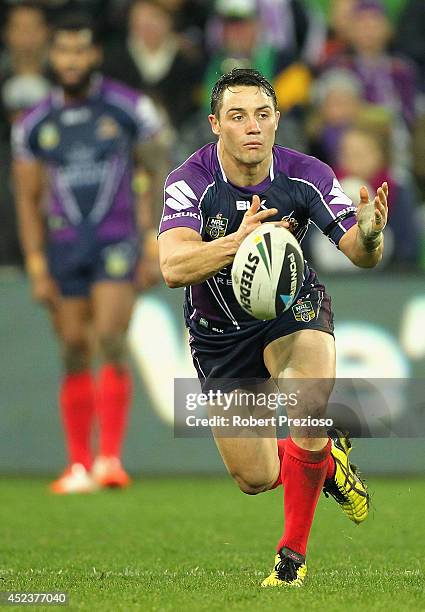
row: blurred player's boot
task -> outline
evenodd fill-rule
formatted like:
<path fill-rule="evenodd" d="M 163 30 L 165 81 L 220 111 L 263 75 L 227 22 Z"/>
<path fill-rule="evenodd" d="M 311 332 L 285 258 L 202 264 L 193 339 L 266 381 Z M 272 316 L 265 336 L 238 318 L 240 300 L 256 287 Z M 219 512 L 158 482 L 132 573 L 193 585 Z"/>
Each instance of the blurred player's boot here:
<path fill-rule="evenodd" d="M 92 469 L 92 475 L 97 484 L 103 487 L 114 488 L 125 488 L 131 484 L 131 480 L 129 476 L 122 466 L 119 457 L 112 457 L 98 456 L 95 460 Z"/>
<path fill-rule="evenodd" d="M 275 566 L 270 576 L 263 580 L 261 586 L 266 587 L 299 587 L 303 584 L 307 571 L 307 565 L 303 556 L 286 548 L 282 548 L 276 555 L 275 560 Z"/>
<path fill-rule="evenodd" d="M 61 476 L 50 484 L 50 489 L 53 493 L 58 494 L 90 493 L 98 489 L 98 485 L 97 484 L 91 475 L 83 465 L 78 463 L 74 463 L 67 467 Z"/>
<path fill-rule="evenodd" d="M 368 517 L 369 503 L 369 496 L 366 485 L 361 479 L 358 472 L 358 468 L 350 463 L 348 457 L 352 447 L 348 436 L 337 429 L 330 429 L 328 434 L 332 442 L 331 455 L 335 462 L 335 472 L 332 478 L 327 478 L 324 483 L 323 491 L 326 497 L 330 495 L 334 498 L 351 521 L 358 524 L 364 521 Z"/>

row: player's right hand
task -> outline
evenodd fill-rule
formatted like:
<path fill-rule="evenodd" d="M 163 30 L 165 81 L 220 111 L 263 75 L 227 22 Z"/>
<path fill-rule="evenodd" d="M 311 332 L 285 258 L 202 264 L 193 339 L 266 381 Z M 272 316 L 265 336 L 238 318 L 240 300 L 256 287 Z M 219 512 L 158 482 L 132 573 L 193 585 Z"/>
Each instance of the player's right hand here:
<path fill-rule="evenodd" d="M 35 301 L 54 310 L 57 307 L 60 297 L 59 291 L 54 279 L 47 273 L 46 273 L 31 277 L 31 282 L 32 296 Z"/>
<path fill-rule="evenodd" d="M 241 224 L 235 235 L 236 238 L 240 244 L 247 235 L 248 235 L 262 224 L 265 220 L 278 214 L 278 210 L 275 208 L 260 210 L 261 203 L 259 195 L 253 195 L 252 204 L 244 216 Z M 273 222 L 284 227 L 289 227 L 288 221 Z"/>

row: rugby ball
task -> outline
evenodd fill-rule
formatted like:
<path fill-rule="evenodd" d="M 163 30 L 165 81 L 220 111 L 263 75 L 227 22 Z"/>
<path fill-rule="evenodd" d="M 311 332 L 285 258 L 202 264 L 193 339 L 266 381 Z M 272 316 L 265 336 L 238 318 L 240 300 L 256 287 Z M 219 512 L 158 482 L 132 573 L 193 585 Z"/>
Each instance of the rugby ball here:
<path fill-rule="evenodd" d="M 249 314 L 255 318 L 262 320 L 270 320 L 289 309 L 296 299 L 303 281 L 304 265 L 304 258 L 300 245 L 290 231 L 276 224 L 268 223 L 262 225 L 247 236 L 240 245 L 235 256 L 232 268 L 232 283 L 235 296 L 241 307 Z"/>

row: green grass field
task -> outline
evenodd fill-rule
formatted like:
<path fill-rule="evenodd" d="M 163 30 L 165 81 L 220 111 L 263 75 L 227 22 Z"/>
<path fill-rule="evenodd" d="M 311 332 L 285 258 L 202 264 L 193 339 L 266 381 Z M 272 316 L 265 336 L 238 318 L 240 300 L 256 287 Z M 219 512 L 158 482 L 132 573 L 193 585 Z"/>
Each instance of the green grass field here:
<path fill-rule="evenodd" d="M 0 535 L 0 591 L 68 591 L 71 610 L 168 610 L 172 611 L 251 610 L 266 611 L 303 609 L 309 611 L 412 611 L 425 610 L 424 550 L 425 532 L 423 510 L 425 503 L 425 481 L 417 479 L 375 479 L 368 482 L 374 495 L 371 515 L 364 525 L 357 527 L 348 521 L 332 499 L 321 498 L 311 536 L 308 557 L 309 572 L 307 585 L 300 590 L 262 589 L 258 585 L 271 569 L 275 545 L 281 530 L 282 489 L 253 497 L 243 496 L 227 478 L 154 478 L 137 483 L 126 492 L 102 492 L 89 496 L 53 497 L 46 490 L 46 480 L 5 478 L 1 480 Z M 47 609 L 39 606 L 26 609 Z"/>

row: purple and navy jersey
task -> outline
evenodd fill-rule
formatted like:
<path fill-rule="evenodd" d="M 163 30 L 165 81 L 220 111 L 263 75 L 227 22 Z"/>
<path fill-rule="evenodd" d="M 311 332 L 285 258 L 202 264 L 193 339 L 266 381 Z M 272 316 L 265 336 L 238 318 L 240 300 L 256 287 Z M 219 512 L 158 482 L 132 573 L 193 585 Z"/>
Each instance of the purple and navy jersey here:
<path fill-rule="evenodd" d="M 356 208 L 344 192 L 330 167 L 315 158 L 278 145 L 274 146 L 269 176 L 259 185 L 243 188 L 232 185 L 226 177 L 217 153 L 217 145 L 211 142 L 196 152 L 168 176 L 165 185 L 165 202 L 159 233 L 178 227 L 188 227 L 199 233 L 205 242 L 236 232 L 242 221 L 243 216 L 250 206 L 254 193 L 260 197 L 262 208 L 278 208 L 278 216 L 267 221 L 287 219 L 297 240 L 301 243 L 310 224 L 314 224 L 337 246 L 342 237 L 356 222 Z M 202 283 L 186 288 L 185 313 L 188 321 L 199 321 L 203 319 L 220 328 L 230 326 L 237 327 L 255 320 L 239 306 L 233 292 L 230 265 Z M 310 272 L 306 262 L 304 273 L 304 285 L 308 280 Z"/>
<path fill-rule="evenodd" d="M 36 159 L 42 162 L 47 172 L 48 189 L 45 207 L 50 239 L 56 241 L 73 241 L 79 237 L 79 228 L 85 220 L 96 227 L 96 236 L 103 240 L 117 240 L 134 235 L 136 231 L 132 186 L 133 157 L 134 145 L 153 136 L 161 127 L 160 120 L 153 104 L 149 98 L 117 82 L 95 75 L 87 99 L 66 104 L 61 89 L 54 89 L 48 97 L 23 116 L 13 127 L 12 144 L 15 159 Z"/>

